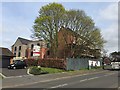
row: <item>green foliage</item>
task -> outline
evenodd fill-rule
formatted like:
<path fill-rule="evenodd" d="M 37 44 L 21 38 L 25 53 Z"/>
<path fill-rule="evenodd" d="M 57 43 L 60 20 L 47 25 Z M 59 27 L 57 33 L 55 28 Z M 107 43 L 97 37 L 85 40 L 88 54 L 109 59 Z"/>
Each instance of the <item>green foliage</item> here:
<path fill-rule="evenodd" d="M 29 66 L 37 66 L 38 64 L 38 60 L 36 59 L 30 58 L 32 59 L 25 59 L 25 61 L 28 67 Z"/>
<path fill-rule="evenodd" d="M 39 62 L 38 66 L 39 65 L 43 67 L 57 68 L 61 69 L 65 69 L 66 67 L 65 60 L 64 59 L 51 58 L 47 58 L 39 60 L 38 64 Z"/>
<path fill-rule="evenodd" d="M 62 18 L 65 11 L 65 8 L 60 4 L 54 3 L 50 3 L 52 4 L 49 4 L 45 6 L 42 7 L 39 12 L 39 15 L 36 19 L 34 23 L 35 23 L 33 27 L 34 29 L 33 33 L 33 37 L 35 37 L 45 40 L 51 44 L 51 49 L 53 52 L 53 56 L 57 56 L 56 55 L 58 44 L 58 31 L 62 23 Z"/>
<path fill-rule="evenodd" d="M 50 68 L 44 67 L 32 66 L 34 67 L 30 67 L 30 69 L 29 73 L 35 75 L 45 74 L 50 73 L 57 73 L 64 72 L 64 70 L 54 68 Z"/>
<path fill-rule="evenodd" d="M 57 73 L 64 72 L 64 70 L 60 69 L 52 68 L 48 68 L 42 67 L 42 70 L 49 73 Z"/>
<path fill-rule="evenodd" d="M 34 23 L 33 29 L 33 37 L 38 37 L 36 38 L 42 39 L 50 43 L 50 50 L 54 58 L 55 57 L 57 56 L 58 40 L 58 33 L 61 27 L 63 26 L 67 28 L 70 28 L 74 33 L 75 31 L 74 36 L 76 40 L 75 44 L 77 45 L 73 47 L 72 46 L 71 51 L 75 54 L 79 53 L 80 54 L 87 54 L 87 53 L 91 54 L 91 53 L 95 56 L 100 56 L 100 51 L 99 51 L 96 52 L 90 49 L 99 49 L 101 50 L 103 47 L 103 45 L 105 42 L 101 34 L 100 29 L 96 27 L 94 21 L 90 18 L 92 17 L 87 16 L 85 12 L 82 10 L 65 10 L 65 9 L 61 4 L 55 3 L 51 3 L 47 5 L 46 5 L 41 8 L 39 12 L 39 16 L 36 19 Z M 67 41 L 66 44 L 67 46 Z M 69 48 L 68 46 L 67 48 Z M 86 52 L 87 51 L 89 52 Z M 96 53 L 93 53 L 94 52 Z"/>
<path fill-rule="evenodd" d="M 30 74 L 39 75 L 41 74 L 41 67 L 34 66 L 32 67 L 31 67 L 29 72 Z"/>
<path fill-rule="evenodd" d="M 85 68 L 78 70 L 70 70 L 66 71 L 61 69 L 51 68 L 44 67 L 32 66 L 34 67 L 30 67 L 30 69 L 29 73 L 35 75 L 47 74 L 50 73 L 48 74 L 56 73 L 60 73 L 64 72 L 73 73 L 81 72 L 90 71 L 86 68 Z M 103 67 L 95 67 L 90 70 L 100 69 Z"/>

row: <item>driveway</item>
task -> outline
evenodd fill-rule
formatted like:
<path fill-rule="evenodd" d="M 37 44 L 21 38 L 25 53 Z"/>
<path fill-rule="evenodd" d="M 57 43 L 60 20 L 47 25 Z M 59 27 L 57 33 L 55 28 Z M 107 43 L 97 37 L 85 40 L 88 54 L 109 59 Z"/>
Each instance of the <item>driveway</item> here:
<path fill-rule="evenodd" d="M 13 70 L 13 69 L 2 68 L 2 74 L 7 77 L 14 76 L 29 75 L 27 73 L 27 69 L 17 69 Z"/>

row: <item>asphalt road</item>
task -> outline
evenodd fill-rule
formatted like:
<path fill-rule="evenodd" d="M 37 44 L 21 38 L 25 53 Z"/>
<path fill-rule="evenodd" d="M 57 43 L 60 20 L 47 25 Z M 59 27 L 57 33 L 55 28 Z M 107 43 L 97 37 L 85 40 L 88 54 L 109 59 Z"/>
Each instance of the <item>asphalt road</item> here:
<path fill-rule="evenodd" d="M 118 76 L 118 71 L 105 71 L 107 72 L 103 72 L 94 74 L 79 76 L 77 76 L 69 78 L 64 78 L 63 80 L 63 78 L 59 80 L 55 80 L 46 82 L 35 83 L 28 85 L 27 84 L 25 85 L 19 86 L 15 88 L 43 88 L 47 89 L 62 88 L 116 88 L 120 87 L 118 85 L 118 79 L 119 81 Z"/>

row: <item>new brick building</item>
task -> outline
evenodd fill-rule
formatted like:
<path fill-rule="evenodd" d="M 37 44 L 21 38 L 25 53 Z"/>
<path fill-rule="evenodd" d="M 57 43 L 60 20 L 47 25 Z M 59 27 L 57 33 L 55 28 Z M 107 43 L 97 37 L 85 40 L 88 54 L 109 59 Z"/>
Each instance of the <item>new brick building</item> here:
<path fill-rule="evenodd" d="M 47 43 L 46 45 L 45 41 L 41 40 L 34 40 L 36 41 L 26 39 L 19 37 L 18 38 L 14 44 L 12 46 L 12 51 L 13 53 L 16 57 L 13 59 L 19 59 L 17 58 L 21 59 L 20 58 L 22 59 L 35 57 L 34 54 L 34 47 L 37 46 L 40 48 L 39 53 L 38 51 L 39 55 L 38 57 L 42 58 L 40 59 L 44 58 L 47 50 Z"/>
<path fill-rule="evenodd" d="M 74 33 L 71 29 L 63 27 L 61 27 L 58 33 L 58 57 L 62 58 L 71 57 L 72 52 L 71 51 L 70 49 L 66 48 L 66 46 L 69 47 L 67 46 L 71 46 L 71 45 L 76 43 L 74 35 Z"/>
<path fill-rule="evenodd" d="M 79 44 L 77 47 L 77 44 L 77 38 L 75 38 L 79 35 L 77 33 L 68 28 L 62 27 L 61 27 L 58 33 L 58 57 L 62 58 L 71 57 L 77 56 L 76 54 L 81 57 L 93 57 L 91 58 L 95 57 L 93 58 L 100 57 L 99 55 L 100 55 L 101 50 L 99 49 L 92 48 L 89 46 L 83 46 L 86 48 L 80 48 Z M 76 45 L 77 49 L 75 50 L 78 52 L 75 53 L 73 49 L 71 49 L 75 47 Z M 85 38 L 79 38 L 79 40 L 83 40 Z M 81 53 L 79 52 L 84 51 Z"/>

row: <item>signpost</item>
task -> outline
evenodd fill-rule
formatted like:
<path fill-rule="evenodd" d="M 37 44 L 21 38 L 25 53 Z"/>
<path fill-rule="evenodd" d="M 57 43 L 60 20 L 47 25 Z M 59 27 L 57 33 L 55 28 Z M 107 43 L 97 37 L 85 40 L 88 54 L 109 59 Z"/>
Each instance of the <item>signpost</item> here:
<path fill-rule="evenodd" d="M 37 45 L 33 47 L 33 56 L 40 56 L 40 46 L 37 46 Z"/>

